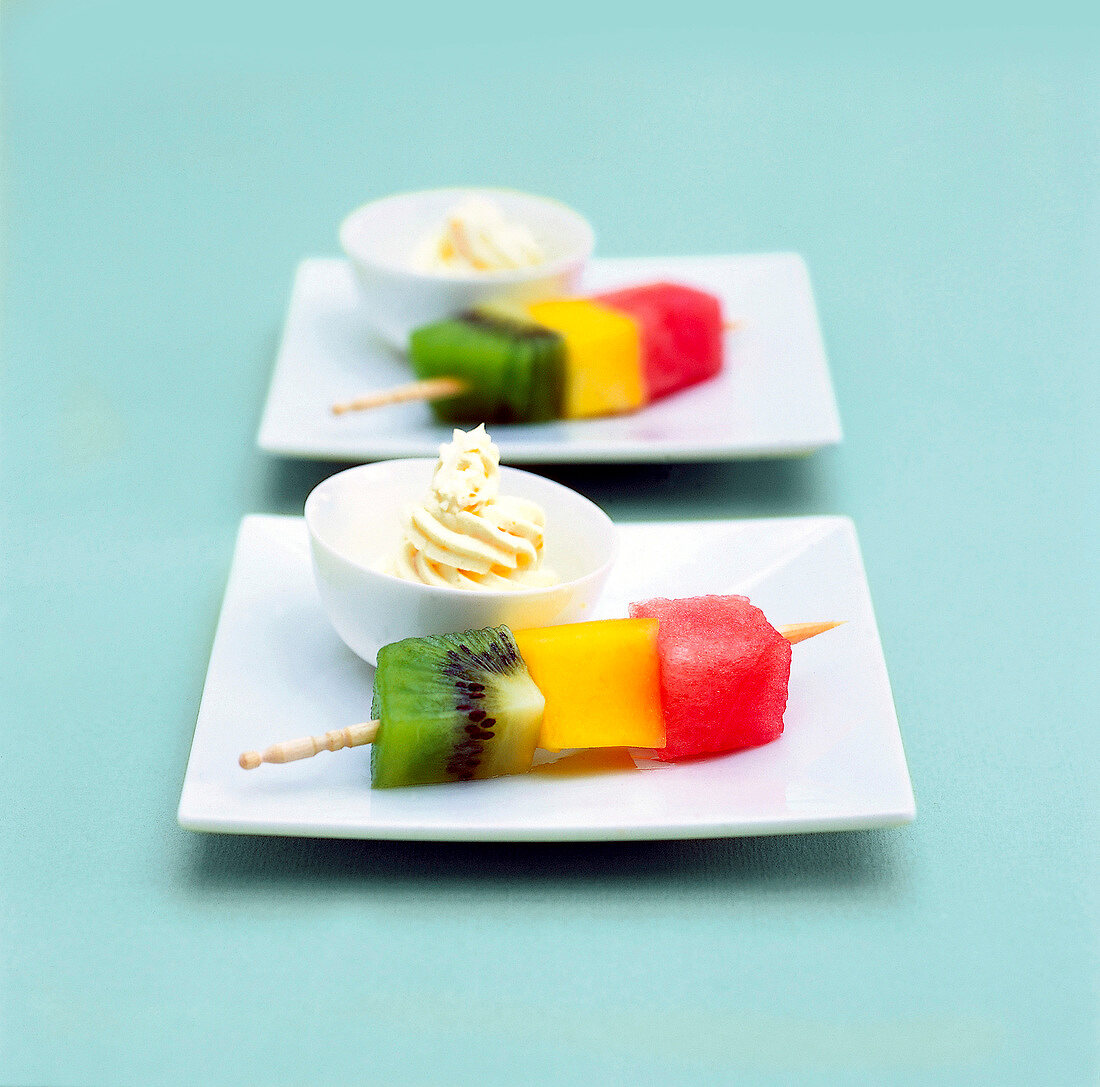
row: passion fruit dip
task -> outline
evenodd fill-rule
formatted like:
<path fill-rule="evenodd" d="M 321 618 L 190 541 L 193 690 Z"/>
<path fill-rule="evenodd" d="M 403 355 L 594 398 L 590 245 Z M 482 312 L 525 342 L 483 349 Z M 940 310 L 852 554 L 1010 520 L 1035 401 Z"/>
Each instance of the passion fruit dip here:
<path fill-rule="evenodd" d="M 400 578 L 429 585 L 476 590 L 517 589 L 555 585 L 560 580 L 551 572 L 541 568 L 546 517 L 540 505 L 527 499 L 499 495 L 499 450 L 481 425 L 468 433 L 455 428 L 452 441 L 442 445 L 430 488 L 421 503 L 406 512 L 402 541 L 396 554 L 382 563 L 380 570 Z"/>

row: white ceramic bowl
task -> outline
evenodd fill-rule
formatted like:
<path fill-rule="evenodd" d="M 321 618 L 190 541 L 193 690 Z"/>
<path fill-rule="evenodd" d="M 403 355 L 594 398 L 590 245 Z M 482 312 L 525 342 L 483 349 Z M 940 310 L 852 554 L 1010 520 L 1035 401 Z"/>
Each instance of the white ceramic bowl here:
<path fill-rule="evenodd" d="M 491 300 L 530 301 L 574 292 L 594 245 L 594 233 L 588 221 L 574 210 L 552 199 L 506 189 L 484 188 L 446 188 L 395 195 L 362 205 L 345 218 L 339 229 L 340 244 L 353 265 L 360 287 L 362 309 L 377 332 L 394 347 L 404 351 L 411 330 Z M 546 253 L 546 261 L 528 268 L 492 272 L 436 273 L 411 268 L 410 259 L 425 233 L 436 227 L 453 207 L 474 195 L 495 203 L 506 217 L 525 224 Z"/>
<path fill-rule="evenodd" d="M 514 630 L 585 619 L 599 595 L 618 550 L 614 524 L 600 508 L 571 489 L 531 473 L 507 467 L 500 468 L 500 494 L 532 499 L 542 507 L 547 517 L 543 565 L 563 579 L 555 586 L 504 591 L 476 591 L 420 585 L 371 569 L 375 563 L 395 552 L 401 540 L 403 513 L 427 494 L 437 460 L 425 458 L 379 462 L 347 469 L 322 482 L 308 496 L 305 506 L 315 577 L 322 603 L 336 632 L 355 653 L 374 665 L 380 646 L 408 637 L 461 631 L 505 624 Z"/>

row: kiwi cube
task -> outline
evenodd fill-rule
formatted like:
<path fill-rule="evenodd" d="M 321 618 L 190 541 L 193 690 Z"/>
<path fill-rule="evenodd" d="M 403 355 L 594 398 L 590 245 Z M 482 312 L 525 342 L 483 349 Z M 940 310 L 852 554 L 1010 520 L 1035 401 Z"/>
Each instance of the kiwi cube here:
<path fill-rule="evenodd" d="M 522 423 L 559 418 L 564 400 L 565 347 L 561 336 L 532 322 L 490 311 L 471 311 L 456 318 L 437 322 L 414 331 L 410 339 L 409 356 L 414 373 L 421 379 L 444 376 L 460 378 L 470 386 L 462 394 L 433 401 L 431 410 L 444 422 Z"/>
<path fill-rule="evenodd" d="M 468 780 L 527 772 L 530 768 L 540 732 L 545 699 L 530 676 L 507 626 L 452 634 L 406 639 L 383 647 L 378 654 L 372 715 L 381 722 L 371 750 L 371 785 L 379 788 Z"/>

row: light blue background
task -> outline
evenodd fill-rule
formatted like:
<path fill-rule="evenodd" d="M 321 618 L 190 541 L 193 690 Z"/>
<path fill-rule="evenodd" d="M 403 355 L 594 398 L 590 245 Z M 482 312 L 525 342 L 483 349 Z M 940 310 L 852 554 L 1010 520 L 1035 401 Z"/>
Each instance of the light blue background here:
<path fill-rule="evenodd" d="M 551 6 L 386 15 L 321 2 L 267 14 L 260 5 L 189 5 L 154 16 L 149 5 L 35 3 L 8 3 L 3 17 L 2 738 L 0 742 L 0 1082 L 13 1085 L 727 1083 L 1084 1085 L 1097 1077 L 1096 834 L 1096 472 L 1099 82 L 1093 28 L 970 18 L 889 28 L 831 13 L 791 24 L 725 19 L 684 4 L 664 16 Z M 552 193 L 593 218 L 604 256 L 797 249 L 811 266 L 847 438 L 840 448 L 800 462 L 550 471 L 622 519 L 845 513 L 860 530 L 918 800 L 918 822 L 901 830 L 754 840 L 581 846 L 468 846 L 201 837 L 176 828 L 175 808 L 237 524 L 245 512 L 294 512 L 332 465 L 280 462 L 257 453 L 254 438 L 292 271 L 300 256 L 335 252 L 335 224 L 356 203 L 397 189 L 470 181 Z"/>

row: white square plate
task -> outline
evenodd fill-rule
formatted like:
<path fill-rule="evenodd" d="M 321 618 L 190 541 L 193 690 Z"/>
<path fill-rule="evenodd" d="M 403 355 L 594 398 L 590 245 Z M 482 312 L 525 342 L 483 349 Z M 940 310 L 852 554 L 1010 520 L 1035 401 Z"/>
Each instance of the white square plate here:
<path fill-rule="evenodd" d="M 369 789 L 369 748 L 358 748 L 247 772 L 237 766 L 239 752 L 308 733 L 314 734 L 369 718 L 373 669 L 347 649 L 328 625 L 313 585 L 306 530 L 300 518 L 251 516 L 243 520 L 209 667 L 178 812 L 180 825 L 192 830 L 334 837 L 445 840 L 613 840 L 711 837 L 864 828 L 903 824 L 914 817 L 914 800 L 877 630 L 853 526 L 846 518 L 822 517 L 748 521 L 622 524 L 621 555 L 593 618 L 625 616 L 628 602 L 648 597 L 740 592 L 750 596 L 776 625 L 804 620 L 845 619 L 845 625 L 794 647 L 785 732 L 776 742 L 749 751 L 651 770 L 626 770 L 576 778 L 533 774 L 476 782 L 384 790 Z"/>
<path fill-rule="evenodd" d="M 841 440 L 841 429 L 807 270 L 802 258 L 793 254 L 594 260 L 589 265 L 583 289 L 594 291 L 664 278 L 695 285 L 718 295 L 728 318 L 743 318 L 745 328 L 727 334 L 727 363 L 721 375 L 630 415 L 592 420 L 492 427 L 505 463 L 661 462 L 803 455 Z M 426 403 L 412 403 L 334 417 L 331 405 L 413 380 L 406 359 L 374 338 L 357 307 L 357 289 L 349 263 L 338 259 L 307 259 L 297 269 L 281 346 L 259 431 L 258 444 L 263 450 L 280 455 L 352 461 L 435 455 L 452 428 L 436 423 Z"/>

